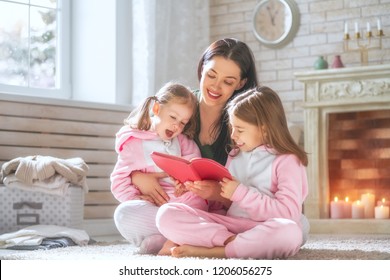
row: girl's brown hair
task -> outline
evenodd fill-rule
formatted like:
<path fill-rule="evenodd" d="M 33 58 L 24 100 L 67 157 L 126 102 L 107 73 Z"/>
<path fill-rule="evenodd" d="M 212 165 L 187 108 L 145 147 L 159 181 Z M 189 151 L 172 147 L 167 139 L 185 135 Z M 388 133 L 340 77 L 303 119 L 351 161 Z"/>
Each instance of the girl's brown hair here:
<path fill-rule="evenodd" d="M 152 124 L 151 115 L 151 106 L 154 102 L 158 102 L 160 104 L 166 104 L 172 102 L 188 105 L 192 110 L 193 114 L 191 118 L 185 126 L 182 133 L 186 135 L 191 139 L 195 136 L 196 128 L 196 122 L 195 113 L 197 110 L 198 102 L 195 96 L 190 89 L 182 85 L 177 83 L 169 82 L 162 87 L 156 94 L 155 96 L 151 96 L 146 98 L 143 104 L 131 112 L 129 116 L 124 121 L 125 124 L 137 129 L 146 131 L 150 129 Z"/>
<path fill-rule="evenodd" d="M 268 87 L 263 86 L 248 90 L 244 93 L 239 95 L 228 103 L 227 108 L 229 115 L 233 115 L 243 121 L 249 123 L 265 130 L 264 145 L 274 149 L 279 154 L 295 154 L 305 167 L 308 163 L 307 153 L 295 142 L 290 133 L 288 128 L 287 121 L 283 105 L 278 95 L 273 90 Z"/>

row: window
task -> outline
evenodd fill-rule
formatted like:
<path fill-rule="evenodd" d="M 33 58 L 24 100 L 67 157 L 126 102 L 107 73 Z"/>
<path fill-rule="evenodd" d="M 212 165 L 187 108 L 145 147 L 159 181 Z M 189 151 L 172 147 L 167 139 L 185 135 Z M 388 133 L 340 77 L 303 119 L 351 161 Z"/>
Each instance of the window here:
<path fill-rule="evenodd" d="M 69 0 L 0 0 L 0 92 L 66 98 L 70 97 L 70 86 L 69 27 Z"/>

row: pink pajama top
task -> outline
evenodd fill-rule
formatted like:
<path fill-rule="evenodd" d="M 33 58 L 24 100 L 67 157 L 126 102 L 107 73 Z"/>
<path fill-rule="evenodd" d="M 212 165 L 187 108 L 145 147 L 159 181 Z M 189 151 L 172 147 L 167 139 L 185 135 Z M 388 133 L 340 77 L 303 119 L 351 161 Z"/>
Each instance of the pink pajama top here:
<path fill-rule="evenodd" d="M 121 202 L 134 199 L 141 194 L 137 187 L 132 183 L 130 174 L 134 171 L 149 172 L 163 172 L 155 164 L 149 155 L 154 151 L 160 152 L 182 157 L 189 160 L 195 157 L 201 157 L 200 151 L 195 142 L 184 135 L 179 135 L 169 141 L 163 141 L 155 132 L 149 131 L 144 131 L 133 129 L 128 126 L 123 126 L 116 135 L 115 149 L 118 155 L 117 162 L 111 175 L 111 190 L 116 199 Z M 161 185 L 170 197 L 172 197 L 174 190 L 171 178 L 166 178 L 159 181 Z"/>
<path fill-rule="evenodd" d="M 292 220 L 301 225 L 302 205 L 308 193 L 308 186 L 305 166 L 303 166 L 297 157 L 291 154 L 283 155 L 276 155 L 273 150 L 264 146 L 260 146 L 250 152 L 240 152 L 237 156 L 233 157 L 229 156 L 226 166 L 234 177 L 241 182 L 231 198 L 232 203 L 227 213 L 228 216 L 244 217 L 257 221 L 265 221 L 271 218 L 284 218 Z"/>

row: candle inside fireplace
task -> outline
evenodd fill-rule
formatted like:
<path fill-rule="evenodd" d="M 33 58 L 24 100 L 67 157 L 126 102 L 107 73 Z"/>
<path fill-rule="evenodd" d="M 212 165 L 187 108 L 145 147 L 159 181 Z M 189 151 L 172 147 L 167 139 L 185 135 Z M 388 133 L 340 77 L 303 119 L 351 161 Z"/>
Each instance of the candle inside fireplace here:
<path fill-rule="evenodd" d="M 330 206 L 330 218 L 335 219 L 340 219 L 345 218 L 345 202 L 343 201 L 339 201 L 338 197 L 336 196 L 334 199 L 334 201 L 331 201 Z"/>
<path fill-rule="evenodd" d="M 383 200 L 377 201 L 377 206 L 381 206 L 381 205 L 385 206 L 389 206 L 390 208 L 390 201 L 386 201 L 386 199 L 384 198 L 381 199 Z"/>
<path fill-rule="evenodd" d="M 375 209 L 375 218 L 378 219 L 388 219 L 389 217 L 389 208 L 390 207 L 386 206 L 380 205 L 382 206 L 376 206 Z"/>
<path fill-rule="evenodd" d="M 360 200 L 356 200 L 358 201 L 353 202 L 352 207 L 352 218 L 355 219 L 363 219 L 364 217 L 364 205 L 361 204 Z"/>
<path fill-rule="evenodd" d="M 351 218 L 352 216 L 352 206 L 350 200 L 349 202 L 349 197 L 347 197 L 345 198 L 344 207 L 344 218 Z"/>
<path fill-rule="evenodd" d="M 370 193 L 366 193 L 366 194 L 361 195 L 361 202 L 364 206 L 364 210 L 365 218 L 374 218 L 375 197 L 375 195 Z"/>

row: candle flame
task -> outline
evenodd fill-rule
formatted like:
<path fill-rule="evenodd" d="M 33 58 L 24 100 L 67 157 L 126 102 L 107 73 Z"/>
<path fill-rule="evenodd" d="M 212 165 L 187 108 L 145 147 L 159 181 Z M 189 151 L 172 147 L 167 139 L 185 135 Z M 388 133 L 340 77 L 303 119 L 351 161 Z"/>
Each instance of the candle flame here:
<path fill-rule="evenodd" d="M 385 203 L 386 199 L 385 201 L 385 198 L 382 198 L 382 203 Z"/>
<path fill-rule="evenodd" d="M 347 196 L 345 199 L 346 203 L 347 202 L 349 201 L 349 197 Z"/>
<path fill-rule="evenodd" d="M 357 205 L 360 205 L 361 201 L 360 203 L 360 200 L 358 200 L 356 201 Z"/>
<path fill-rule="evenodd" d="M 336 196 L 334 199 L 335 203 L 336 202 L 338 201 L 338 197 Z"/>

